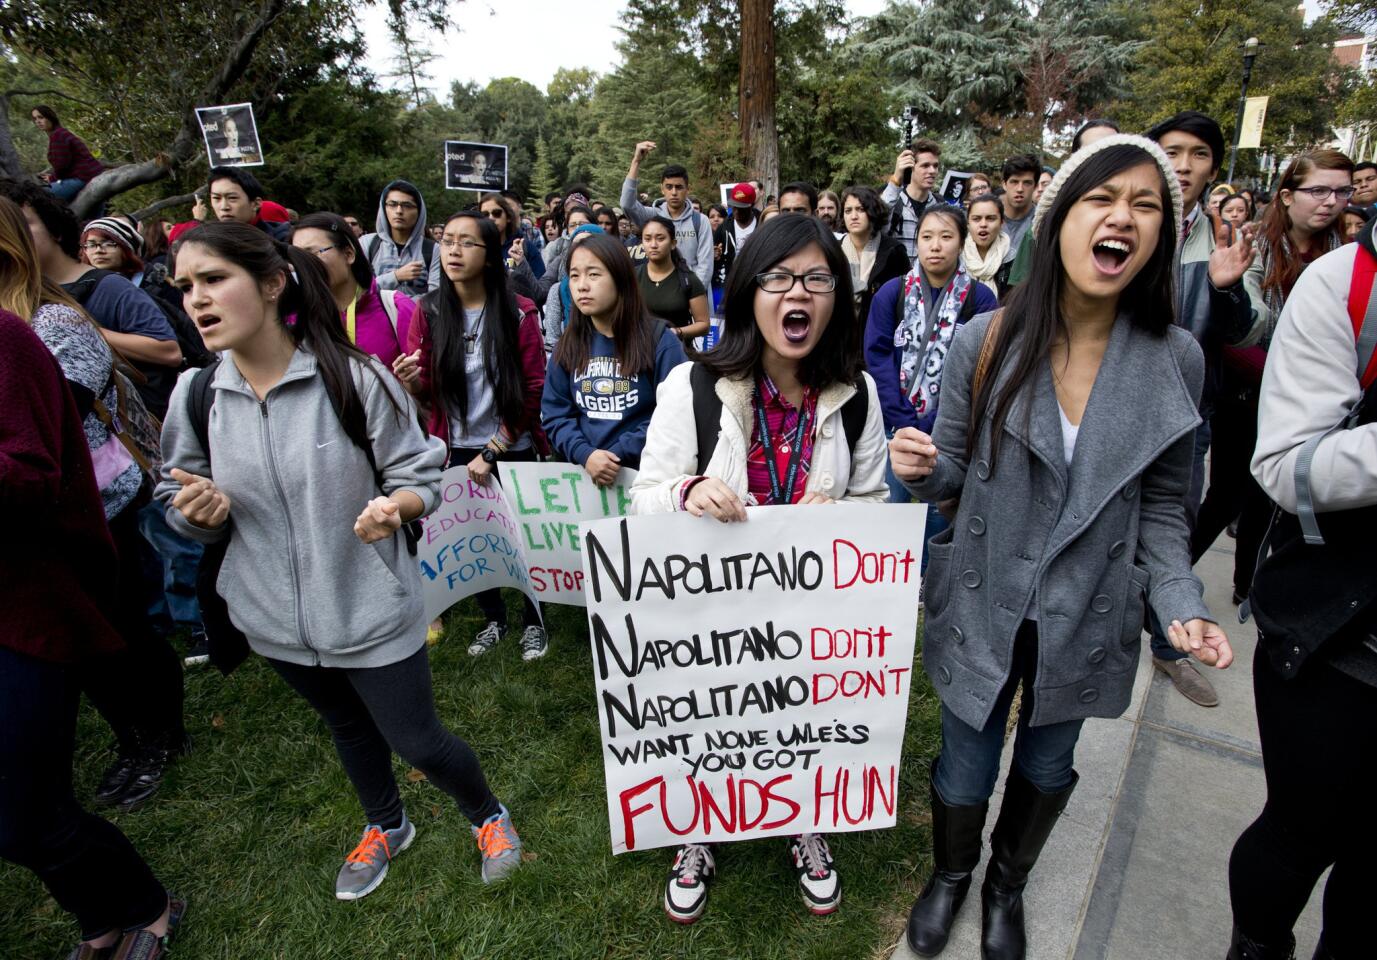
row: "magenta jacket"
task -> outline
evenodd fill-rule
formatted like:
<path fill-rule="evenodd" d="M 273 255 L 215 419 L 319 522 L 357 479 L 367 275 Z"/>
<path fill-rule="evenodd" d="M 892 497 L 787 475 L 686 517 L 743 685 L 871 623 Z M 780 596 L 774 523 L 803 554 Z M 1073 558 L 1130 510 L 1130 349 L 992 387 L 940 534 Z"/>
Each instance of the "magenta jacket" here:
<path fill-rule="evenodd" d="M 402 354 L 417 307 L 415 302 L 405 293 L 398 291 L 381 291 L 375 278 L 367 291 L 362 294 L 356 307 L 355 342 L 359 349 L 372 355 L 390 369 L 395 359 Z M 397 309 L 396 332 L 379 296 L 393 296 Z"/>

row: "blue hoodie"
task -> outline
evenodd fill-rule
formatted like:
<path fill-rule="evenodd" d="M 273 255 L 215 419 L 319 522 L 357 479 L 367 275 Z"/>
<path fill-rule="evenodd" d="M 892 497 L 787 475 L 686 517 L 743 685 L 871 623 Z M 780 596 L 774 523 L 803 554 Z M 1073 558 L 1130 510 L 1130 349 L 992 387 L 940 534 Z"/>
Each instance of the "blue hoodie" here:
<path fill-rule="evenodd" d="M 651 416 L 655 408 L 657 387 L 675 366 L 687 361 L 679 337 L 665 326 L 656 346 L 653 371 L 644 371 L 631 376 L 624 375 L 616 359 L 615 342 L 594 329 L 590 349 L 590 360 L 584 369 L 573 376 L 553 359 L 549 362 L 542 398 L 542 424 L 555 453 L 573 464 L 584 465 L 591 454 L 601 448 L 616 455 L 625 467 L 638 468 Z"/>

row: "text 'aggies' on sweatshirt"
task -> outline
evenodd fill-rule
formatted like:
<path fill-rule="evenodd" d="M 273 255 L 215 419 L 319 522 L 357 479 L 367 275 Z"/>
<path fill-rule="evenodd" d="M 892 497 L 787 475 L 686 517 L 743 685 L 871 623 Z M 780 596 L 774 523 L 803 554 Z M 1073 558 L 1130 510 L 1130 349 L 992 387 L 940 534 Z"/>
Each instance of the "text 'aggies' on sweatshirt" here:
<path fill-rule="evenodd" d="M 615 341 L 594 330 L 590 347 L 590 359 L 583 369 L 570 373 L 552 359 L 548 367 L 542 401 L 542 420 L 546 433 L 557 455 L 582 466 L 593 452 L 600 449 L 614 453 L 625 467 L 637 468 L 655 403 L 656 388 L 674 367 L 686 361 L 681 342 L 673 332 L 665 328 L 656 345 L 653 369 L 627 375 L 616 358 Z"/>

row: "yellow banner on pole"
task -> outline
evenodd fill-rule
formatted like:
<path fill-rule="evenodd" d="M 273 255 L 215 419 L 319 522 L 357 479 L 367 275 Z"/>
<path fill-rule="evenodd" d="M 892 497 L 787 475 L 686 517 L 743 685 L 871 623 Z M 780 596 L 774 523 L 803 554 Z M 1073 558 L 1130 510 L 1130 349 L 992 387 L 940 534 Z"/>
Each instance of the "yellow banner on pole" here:
<path fill-rule="evenodd" d="M 1242 123 L 1240 138 L 1238 144 L 1239 148 L 1260 148 L 1261 140 L 1268 100 L 1267 96 L 1247 98 Z"/>

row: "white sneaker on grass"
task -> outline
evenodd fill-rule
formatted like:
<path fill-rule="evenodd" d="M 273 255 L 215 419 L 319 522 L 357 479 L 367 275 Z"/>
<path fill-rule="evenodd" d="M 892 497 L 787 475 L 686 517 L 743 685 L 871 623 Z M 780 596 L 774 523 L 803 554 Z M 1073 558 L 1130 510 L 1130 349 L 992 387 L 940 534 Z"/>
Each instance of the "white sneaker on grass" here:
<path fill-rule="evenodd" d="M 481 656 L 491 650 L 505 635 L 507 631 L 506 626 L 490 620 L 475 636 L 467 651 L 470 656 L 476 657 Z"/>
<path fill-rule="evenodd" d="M 691 924 L 701 917 L 706 905 L 708 894 L 707 883 L 715 874 L 715 861 L 709 846 L 701 844 L 687 844 L 678 851 L 669 871 L 663 901 L 664 910 L 672 921 L 682 924 Z"/>
<path fill-rule="evenodd" d="M 790 840 L 789 854 L 797 875 L 801 894 L 809 911 L 816 915 L 826 915 L 837 911 L 841 900 L 841 887 L 839 875 L 835 868 L 829 847 L 821 834 L 807 833 Z"/>
<path fill-rule="evenodd" d="M 543 627 L 535 625 L 525 627 L 519 642 L 521 647 L 523 661 L 531 661 L 545 656 L 548 651 L 548 636 L 546 631 Z"/>

